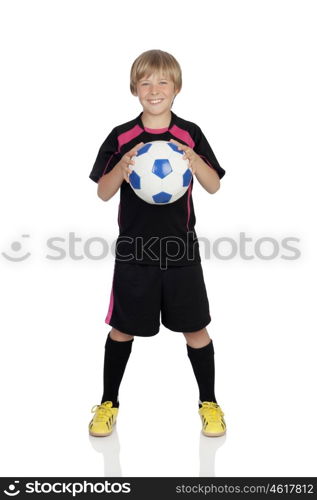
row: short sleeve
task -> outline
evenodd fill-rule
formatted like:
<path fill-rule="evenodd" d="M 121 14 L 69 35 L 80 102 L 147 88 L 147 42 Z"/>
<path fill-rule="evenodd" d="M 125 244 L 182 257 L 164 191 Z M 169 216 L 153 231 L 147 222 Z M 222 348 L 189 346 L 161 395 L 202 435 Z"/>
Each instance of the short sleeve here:
<path fill-rule="evenodd" d="M 101 177 L 105 174 L 109 173 L 114 167 L 120 159 L 122 157 L 118 151 L 118 147 L 116 129 L 114 128 L 105 140 L 101 146 L 98 153 L 92 169 L 89 176 L 94 182 L 98 182 Z"/>
<path fill-rule="evenodd" d="M 203 133 L 199 127 L 197 127 L 197 135 L 195 143 L 194 150 L 208 165 L 216 170 L 220 179 L 224 176 L 226 172 L 220 165 L 211 147 Z"/>

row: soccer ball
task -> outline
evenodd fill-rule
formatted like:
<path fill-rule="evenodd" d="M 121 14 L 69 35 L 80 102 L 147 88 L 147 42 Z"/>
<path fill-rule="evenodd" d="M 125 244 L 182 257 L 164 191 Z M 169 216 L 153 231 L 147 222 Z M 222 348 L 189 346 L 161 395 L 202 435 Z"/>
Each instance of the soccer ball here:
<path fill-rule="evenodd" d="M 165 141 L 154 141 L 146 144 L 139 148 L 132 160 L 136 161 L 134 165 L 129 165 L 132 171 L 129 176 L 129 182 L 131 187 L 138 196 L 147 203 L 159 205 L 169 204 L 174 202 L 184 195 L 188 188 L 192 179 L 192 172 L 189 166 L 189 161 L 182 158 L 183 152 L 175 144 Z"/>

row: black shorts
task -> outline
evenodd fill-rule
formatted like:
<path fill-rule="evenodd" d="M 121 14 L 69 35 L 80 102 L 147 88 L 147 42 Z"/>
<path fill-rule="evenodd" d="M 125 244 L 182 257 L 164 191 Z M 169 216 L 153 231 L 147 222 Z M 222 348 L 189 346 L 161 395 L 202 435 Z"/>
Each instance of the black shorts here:
<path fill-rule="evenodd" d="M 162 325 L 175 332 L 190 332 L 200 330 L 209 324 L 211 320 L 209 305 L 202 269 L 200 262 L 193 265 L 175 266 L 162 269 L 158 266 L 140 264 L 115 261 L 112 286 L 108 311 L 105 322 L 124 333 L 136 336 L 147 337 L 156 335 L 159 331 L 160 325 L 160 312 Z"/>

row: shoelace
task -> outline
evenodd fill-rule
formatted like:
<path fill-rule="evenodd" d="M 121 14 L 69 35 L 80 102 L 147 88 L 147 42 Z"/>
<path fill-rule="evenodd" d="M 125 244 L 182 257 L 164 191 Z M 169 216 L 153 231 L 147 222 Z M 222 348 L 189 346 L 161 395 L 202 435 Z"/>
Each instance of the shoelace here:
<path fill-rule="evenodd" d="M 223 413 L 220 408 L 216 403 L 212 402 L 204 402 L 203 401 L 202 406 L 204 417 L 208 420 L 215 420 L 220 418 Z"/>
<path fill-rule="evenodd" d="M 92 413 L 96 413 L 95 417 L 95 421 L 98 422 L 103 421 L 106 417 L 110 418 L 112 416 L 112 412 L 110 408 L 112 407 L 112 403 L 113 402 L 107 401 L 100 405 L 95 405 L 91 410 Z M 111 403 L 111 405 L 108 404 Z"/>

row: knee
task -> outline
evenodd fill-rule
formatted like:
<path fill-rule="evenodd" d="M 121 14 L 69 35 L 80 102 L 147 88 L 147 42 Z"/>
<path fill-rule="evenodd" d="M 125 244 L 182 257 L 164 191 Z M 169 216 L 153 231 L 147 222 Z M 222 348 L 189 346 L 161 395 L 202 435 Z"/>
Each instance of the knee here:
<path fill-rule="evenodd" d="M 132 335 L 126 334 L 114 328 L 113 327 L 110 333 L 110 337 L 114 340 L 119 341 L 128 341 L 133 339 L 135 337 Z"/>
<path fill-rule="evenodd" d="M 184 332 L 183 334 L 185 338 L 188 345 L 194 348 L 198 348 L 203 347 L 209 343 L 210 343 L 211 339 L 208 333 L 206 328 L 203 329 L 198 331 L 192 332 Z"/>

